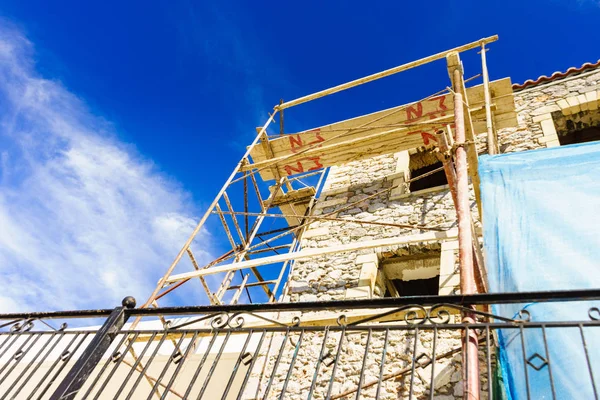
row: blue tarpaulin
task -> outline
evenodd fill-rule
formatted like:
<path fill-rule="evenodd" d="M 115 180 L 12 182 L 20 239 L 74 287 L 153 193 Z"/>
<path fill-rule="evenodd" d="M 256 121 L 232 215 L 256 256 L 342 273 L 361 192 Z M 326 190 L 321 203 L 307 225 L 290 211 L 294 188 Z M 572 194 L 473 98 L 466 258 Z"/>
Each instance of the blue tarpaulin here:
<path fill-rule="evenodd" d="M 600 142 L 589 143 L 531 151 L 481 157 L 479 168 L 481 180 L 485 252 L 490 292 L 514 292 L 600 288 Z M 600 375 L 600 328 L 576 328 L 523 329 L 506 329 L 499 332 L 501 366 L 509 399 L 594 399 L 600 394 L 600 376 L 592 377 L 590 366 L 596 375 Z M 494 314 L 514 318 L 523 307 L 530 313 L 532 321 L 590 321 L 589 308 L 600 306 L 599 301 L 498 305 L 493 308 Z M 588 351 L 586 356 L 584 340 Z"/>

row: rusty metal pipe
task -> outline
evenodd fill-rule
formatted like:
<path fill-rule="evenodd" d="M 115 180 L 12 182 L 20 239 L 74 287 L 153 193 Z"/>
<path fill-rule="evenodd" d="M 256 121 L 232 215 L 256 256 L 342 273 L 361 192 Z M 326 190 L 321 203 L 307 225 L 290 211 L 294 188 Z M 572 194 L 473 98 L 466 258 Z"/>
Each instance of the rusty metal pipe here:
<path fill-rule="evenodd" d="M 442 130 L 437 132 L 439 152 L 437 154 L 438 158 L 442 163 L 452 197 L 454 204 L 457 205 L 456 182 L 456 176 L 454 163 L 451 157 L 448 157 L 451 147 L 448 138 L 453 136 L 450 126 L 448 124 L 446 131 Z M 478 250 L 474 247 L 479 245 L 475 237 L 473 239 L 473 254 L 474 264 L 475 280 L 477 289 L 477 293 L 482 293 L 486 292 L 484 283 L 483 282 L 483 275 L 481 272 L 484 266 L 480 265 L 475 253 Z M 472 231 L 474 235 L 473 224 L 472 227 Z"/>
<path fill-rule="evenodd" d="M 447 180 L 454 204 L 457 205 L 456 182 L 456 176 L 455 172 L 454 165 L 451 158 L 447 156 L 450 150 L 450 146 L 449 146 L 445 131 L 442 130 L 437 133 L 440 153 L 437 153 L 437 157 L 442 163 Z M 449 131 L 448 134 L 452 134 Z M 450 129 L 448 126 L 448 131 Z"/>
<path fill-rule="evenodd" d="M 458 224 L 460 279 L 461 294 L 471 294 L 476 292 L 476 288 L 474 272 L 473 248 L 469 199 L 469 193 L 467 163 L 465 127 L 463 109 L 463 96 L 455 87 L 454 102 L 455 136 L 457 146 L 455 154 L 456 184 L 456 194 L 457 200 L 456 205 Z M 479 400 L 479 382 L 478 338 L 472 328 L 467 334 L 463 331 L 463 351 L 462 356 L 464 396 L 465 400 Z M 462 319 L 463 324 L 471 324 L 475 322 L 475 314 L 468 312 L 464 312 Z M 461 79 L 460 72 L 457 68 L 454 72 L 454 82 L 458 83 Z"/>

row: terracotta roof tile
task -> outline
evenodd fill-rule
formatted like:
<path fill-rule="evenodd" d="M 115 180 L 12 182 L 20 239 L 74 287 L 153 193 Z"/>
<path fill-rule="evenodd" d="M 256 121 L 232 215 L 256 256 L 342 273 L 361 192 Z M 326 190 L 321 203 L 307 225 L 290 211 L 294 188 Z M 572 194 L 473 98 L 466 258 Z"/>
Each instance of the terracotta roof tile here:
<path fill-rule="evenodd" d="M 520 90 L 540 84 L 549 82 L 565 78 L 569 76 L 578 74 L 588 70 L 594 69 L 600 67 L 600 59 L 596 63 L 584 63 L 580 68 L 570 67 L 567 71 L 563 72 L 558 71 L 553 73 L 550 77 L 543 75 L 539 77 L 535 80 L 528 80 L 521 84 L 513 84 L 512 86 L 513 90 Z"/>

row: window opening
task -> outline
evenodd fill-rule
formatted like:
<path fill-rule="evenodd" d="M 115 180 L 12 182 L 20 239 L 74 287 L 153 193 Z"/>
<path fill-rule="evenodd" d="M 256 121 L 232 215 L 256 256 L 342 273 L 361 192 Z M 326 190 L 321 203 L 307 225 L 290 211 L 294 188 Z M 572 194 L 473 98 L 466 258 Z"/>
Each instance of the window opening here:
<path fill-rule="evenodd" d="M 437 252 L 433 254 L 429 253 L 425 255 L 394 257 L 384 260 L 382 264 L 382 268 L 386 279 L 385 286 L 385 293 L 384 297 L 413 296 L 424 295 L 437 295 L 439 291 L 440 271 L 440 257 L 441 253 Z"/>
<path fill-rule="evenodd" d="M 437 295 L 439 290 L 439 273 L 437 276 L 427 279 L 418 279 L 407 281 L 399 279 L 392 279 L 391 282 L 400 296 L 409 296 L 432 295 Z M 385 297 L 393 297 L 391 293 L 387 290 Z"/>
<path fill-rule="evenodd" d="M 410 171 L 410 180 L 420 176 L 442 167 L 442 163 L 437 158 L 432 150 L 426 150 L 410 155 L 409 167 Z M 410 182 L 409 188 L 410 192 L 413 192 L 448 184 L 444 170 L 441 170 L 423 178 Z"/>
<path fill-rule="evenodd" d="M 596 141 L 600 140 L 600 126 L 593 126 L 577 130 L 571 131 L 563 135 L 558 135 L 560 145 L 565 145 L 582 143 Z"/>

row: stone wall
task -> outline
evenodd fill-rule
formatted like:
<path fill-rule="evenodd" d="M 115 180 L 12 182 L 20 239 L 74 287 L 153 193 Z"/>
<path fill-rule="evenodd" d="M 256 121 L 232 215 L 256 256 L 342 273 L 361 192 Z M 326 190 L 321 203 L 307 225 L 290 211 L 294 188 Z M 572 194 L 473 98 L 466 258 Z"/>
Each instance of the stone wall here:
<path fill-rule="evenodd" d="M 356 388 L 361 387 L 360 399 L 373 399 L 392 400 L 412 398 L 418 400 L 429 399 L 429 390 L 433 375 L 434 400 L 449 400 L 463 397 L 461 346 L 460 332 L 438 330 L 435 349 L 435 369 L 428 362 L 434 355 L 432 330 L 405 330 L 391 330 L 386 335 L 385 330 L 365 331 L 330 331 L 323 349 L 324 332 L 318 332 L 290 333 L 287 337 L 279 332 L 263 344 L 255 365 L 262 368 L 254 368 L 243 398 L 248 399 L 264 398 L 277 400 L 285 386 L 285 399 L 300 400 L 308 398 L 309 392 L 314 399 L 326 399 L 329 392 L 335 398 L 356 399 Z M 487 368 L 481 368 L 481 399 L 487 399 Z M 486 365 L 486 353 L 479 351 L 480 365 Z M 413 358 L 415 358 L 414 377 L 411 384 Z M 384 379 L 379 381 L 380 374 Z"/>
<path fill-rule="evenodd" d="M 303 235 L 301 244 L 303 249 L 320 248 L 426 232 L 413 225 L 448 229 L 456 226 L 456 217 L 452 198 L 447 187 L 438 187 L 415 193 L 406 193 L 406 187 L 399 191 L 392 187 L 402 182 L 397 168 L 406 154 L 380 156 L 331 168 L 323 191 L 313 214 L 365 221 L 374 221 L 414 227 L 372 225 L 340 221 L 316 221 Z M 458 286 L 456 243 L 422 243 L 417 246 L 399 246 L 332 254 L 295 262 L 290 273 L 284 301 L 337 300 L 347 298 L 369 298 L 383 296 L 382 287 L 364 284 L 365 266 L 378 265 L 382 258 L 390 254 L 402 255 L 441 250 L 441 269 L 445 268 L 445 274 L 440 271 L 440 293 L 448 294 Z M 515 93 L 518 126 L 497 131 L 500 153 L 524 151 L 559 145 L 557 136 L 570 119 L 590 124 L 590 117 L 598 108 L 597 100 L 600 96 L 600 70 L 529 88 Z M 333 393 L 340 393 L 358 384 L 360 367 L 365 362 L 365 382 L 377 378 L 380 366 L 381 346 L 372 349 L 364 362 L 365 332 L 346 339 L 346 351 L 340 361 L 341 365 L 334 380 Z M 424 352 L 431 347 L 431 335 L 422 335 L 417 344 L 418 350 L 414 354 L 407 350 L 414 346 L 414 336 L 398 333 L 389 340 L 392 347 L 388 350 L 386 372 L 409 365 L 414 355 Z M 318 353 L 316 344 L 306 349 L 301 349 L 298 358 L 300 365 L 293 368 L 286 398 L 297 399 L 305 397 Z M 447 375 L 440 376 L 433 399 L 444 400 L 462 398 L 462 383 L 460 379 L 460 353 L 447 360 L 439 361 L 439 371 L 446 371 Z M 407 399 L 407 382 L 399 380 L 388 380 L 382 383 L 382 399 Z M 415 399 L 428 398 L 428 378 L 417 368 L 414 387 Z M 449 334 L 440 340 L 439 345 L 448 348 L 460 346 L 460 337 Z M 316 398 L 323 398 L 331 371 L 323 373 L 324 381 L 317 384 Z M 477 136 L 478 152 L 486 153 L 486 135 Z M 280 389 L 287 370 L 283 368 L 273 380 Z M 288 347 L 281 358 L 288 366 L 293 349 Z M 374 398 L 374 387 L 361 393 L 361 398 Z M 273 364 L 275 357 L 264 354 L 264 363 Z M 474 218 L 478 219 L 473 193 L 471 201 Z M 334 352 L 337 344 L 334 339 L 326 347 Z M 315 333 L 312 339 L 318 344 L 323 338 Z M 372 339 L 376 342 L 382 338 L 374 335 Z"/>
<path fill-rule="evenodd" d="M 499 130 L 498 135 L 501 152 L 511 152 L 529 150 L 559 145 L 556 135 L 556 130 L 552 135 L 552 130 L 557 119 L 561 115 L 577 115 L 581 119 L 587 112 L 599 109 L 597 100 L 600 96 L 600 71 L 595 71 L 557 81 L 528 88 L 515 93 L 515 102 L 519 123 L 518 127 Z M 544 121 L 549 121 L 547 130 Z"/>
<path fill-rule="evenodd" d="M 325 215 L 361 221 L 372 221 L 401 225 L 420 225 L 445 229 L 454 228 L 456 219 L 452 197 L 445 186 L 419 195 L 408 194 L 398 199 L 393 199 L 391 192 L 393 182 L 389 177 L 395 174 L 396 158 L 392 155 L 378 157 L 348 164 L 332 169 L 321 197 L 315 208 L 314 215 Z M 317 257 L 312 259 L 297 261 L 290 276 L 288 287 L 289 301 L 306 301 L 364 297 L 364 293 L 352 291 L 359 285 L 362 264 L 355 261 L 361 255 L 378 253 L 379 258 L 386 253 L 398 253 L 415 251 L 416 246 L 398 246 L 385 248 L 361 250 Z M 362 224 L 355 222 L 331 221 L 317 221 L 303 234 L 302 249 L 326 247 L 426 232 L 416 228 Z"/>
<path fill-rule="evenodd" d="M 331 168 L 322 193 L 313 214 L 365 221 L 373 221 L 403 225 L 419 225 L 447 229 L 455 226 L 456 218 L 451 195 L 445 186 L 411 194 L 397 195 L 392 186 L 397 185 L 399 154 L 374 157 Z M 596 99 L 600 97 L 600 70 L 582 75 L 529 88 L 515 93 L 518 126 L 499 130 L 498 135 L 499 146 L 502 153 L 531 150 L 557 145 L 556 131 L 548 133 L 543 125 L 553 113 L 559 131 L 568 122 L 558 116 L 562 110 L 572 114 L 571 119 L 587 121 L 591 118 L 587 113 L 597 113 L 591 105 L 581 106 L 586 99 L 593 99 L 597 109 Z M 361 264 L 356 262 L 358 255 L 377 253 L 380 260 L 384 252 L 398 252 L 397 248 L 339 253 L 296 262 L 290 274 L 286 299 L 293 301 L 327 300 L 357 297 L 363 297 L 364 293 L 353 291 L 359 285 Z M 425 232 L 424 230 L 387 226 L 381 226 L 335 221 L 315 221 L 304 234 L 301 243 L 303 249 L 318 248 Z M 486 134 L 477 136 L 478 152 L 487 153 Z M 472 194 L 471 200 L 474 219 L 479 219 Z"/>

